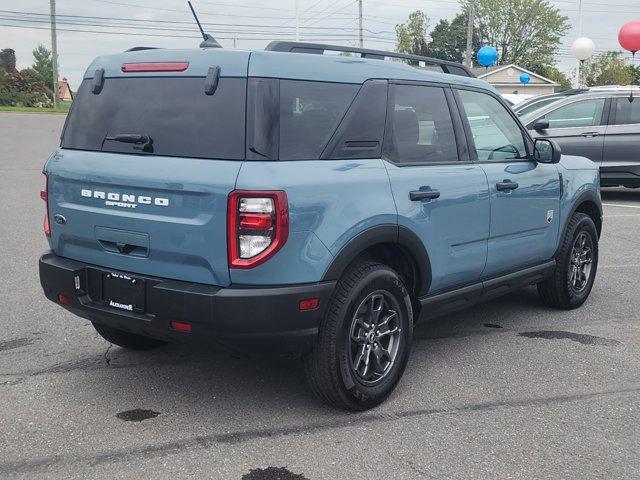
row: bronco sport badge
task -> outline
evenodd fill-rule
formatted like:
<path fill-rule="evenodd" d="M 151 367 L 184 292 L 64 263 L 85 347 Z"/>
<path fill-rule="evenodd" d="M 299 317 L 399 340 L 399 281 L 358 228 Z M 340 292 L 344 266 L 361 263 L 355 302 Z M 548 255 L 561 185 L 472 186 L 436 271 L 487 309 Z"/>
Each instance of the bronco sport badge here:
<path fill-rule="evenodd" d="M 135 209 L 140 204 L 166 207 L 170 204 L 168 198 L 156 198 L 149 196 L 130 194 L 122 194 L 113 192 L 95 191 L 88 189 L 81 189 L 81 197 L 94 198 L 105 200 L 105 205 L 125 208 Z"/>

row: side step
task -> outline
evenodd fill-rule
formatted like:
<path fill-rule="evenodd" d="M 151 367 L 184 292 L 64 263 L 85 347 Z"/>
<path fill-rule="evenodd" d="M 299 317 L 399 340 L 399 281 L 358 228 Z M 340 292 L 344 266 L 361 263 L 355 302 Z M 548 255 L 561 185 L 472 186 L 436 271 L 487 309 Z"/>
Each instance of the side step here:
<path fill-rule="evenodd" d="M 496 298 L 515 290 L 538 283 L 552 275 L 556 265 L 556 261 L 552 260 L 539 265 L 527 268 L 523 270 L 481 281 L 477 283 L 434 295 L 421 298 L 420 301 L 422 306 L 420 320 L 429 319 L 469 307 L 481 302 Z"/>

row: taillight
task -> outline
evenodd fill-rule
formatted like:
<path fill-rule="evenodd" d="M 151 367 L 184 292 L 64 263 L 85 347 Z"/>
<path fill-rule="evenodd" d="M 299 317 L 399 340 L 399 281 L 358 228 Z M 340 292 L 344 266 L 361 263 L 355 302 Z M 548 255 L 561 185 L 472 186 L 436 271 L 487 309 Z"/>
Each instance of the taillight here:
<path fill-rule="evenodd" d="M 46 207 L 44 221 L 43 223 L 44 233 L 46 237 L 50 237 L 51 235 L 49 219 L 48 198 L 48 177 L 46 172 L 43 173 L 45 177 L 45 181 L 44 190 L 40 190 L 40 195 L 41 199 L 45 202 L 45 209 Z"/>
<path fill-rule="evenodd" d="M 227 224 L 228 230 L 228 244 L 229 268 L 247 269 L 255 267 L 274 255 L 286 242 L 288 235 L 289 214 L 287 197 L 285 191 L 234 191 L 229 195 Z"/>

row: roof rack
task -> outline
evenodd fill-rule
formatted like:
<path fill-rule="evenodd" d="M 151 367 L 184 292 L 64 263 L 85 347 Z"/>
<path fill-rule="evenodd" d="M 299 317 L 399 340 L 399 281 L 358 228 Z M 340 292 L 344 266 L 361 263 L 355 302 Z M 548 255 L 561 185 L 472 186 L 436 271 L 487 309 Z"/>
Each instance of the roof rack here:
<path fill-rule="evenodd" d="M 406 60 L 410 62 L 423 62 L 426 64 L 440 67 L 443 72 L 456 75 L 470 77 L 475 77 L 471 70 L 459 63 L 428 57 L 410 54 L 360 48 L 348 46 L 340 46 L 323 44 L 289 41 L 271 41 L 264 50 L 297 53 L 324 54 L 325 51 L 330 51 L 354 53 L 359 53 L 361 58 L 377 59 L 382 60 L 389 58 L 396 58 Z"/>

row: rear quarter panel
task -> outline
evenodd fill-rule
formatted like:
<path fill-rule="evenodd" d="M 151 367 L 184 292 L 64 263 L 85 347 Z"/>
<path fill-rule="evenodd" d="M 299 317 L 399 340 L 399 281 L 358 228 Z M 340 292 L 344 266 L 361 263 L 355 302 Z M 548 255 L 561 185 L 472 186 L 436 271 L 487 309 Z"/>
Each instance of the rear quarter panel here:
<path fill-rule="evenodd" d="M 231 283 L 256 285 L 304 283 L 319 281 L 335 256 L 350 239 L 372 226 L 397 223 L 397 214 L 386 170 L 380 158 L 359 160 L 249 161 L 243 163 L 236 184 L 236 190 L 284 190 L 287 194 L 290 212 L 290 226 L 289 237 L 285 245 L 272 259 L 250 270 L 230 270 Z"/>

